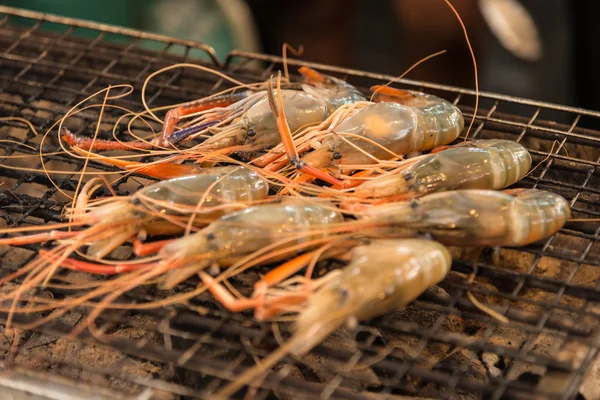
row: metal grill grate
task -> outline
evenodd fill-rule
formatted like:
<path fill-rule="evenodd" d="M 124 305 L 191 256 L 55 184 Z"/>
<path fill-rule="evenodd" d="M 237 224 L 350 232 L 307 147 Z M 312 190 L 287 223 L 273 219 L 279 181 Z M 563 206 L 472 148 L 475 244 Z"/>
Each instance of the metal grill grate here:
<path fill-rule="evenodd" d="M 289 357 L 256 389 L 256 398 L 339 398 L 358 399 L 419 397 L 424 398 L 506 399 L 513 398 L 591 399 L 600 397 L 597 354 L 600 343 L 600 244 L 598 223 L 573 221 L 551 239 L 520 249 L 502 249 L 484 254 L 477 268 L 474 284 L 467 281 L 475 266 L 459 255 L 448 278 L 408 307 L 359 326 L 355 331 L 341 330 L 301 360 Z M 68 394 L 78 398 L 203 398 L 279 346 L 271 324 L 257 324 L 248 314 L 230 314 L 204 294 L 160 309 L 109 310 L 97 321 L 103 335 L 94 337 L 87 331 L 73 339 L 66 336 L 90 311 L 81 307 L 55 321 L 20 334 L 20 341 L 4 328 L 6 314 L 0 312 L 1 386 L 58 399 Z M 201 55 L 206 64 L 245 82 L 262 80 L 281 67 L 281 58 L 235 51 L 222 63 L 208 46 L 167 37 L 9 8 L 0 6 L 0 117 L 21 117 L 31 121 L 41 134 L 78 102 L 109 85 L 130 83 L 136 91 L 113 103 L 140 112 L 140 88 L 147 76 L 157 69 Z M 600 217 L 600 133 L 586 128 L 599 122 L 600 113 L 483 92 L 471 138 L 509 138 L 527 145 L 539 167 L 519 185 L 558 192 L 572 203 L 574 218 Z M 66 199 L 41 170 L 39 158 L 1 159 L 0 216 L 9 224 L 39 224 L 58 220 Z M 150 106 L 180 103 L 221 90 L 228 84 L 214 75 L 179 68 L 159 76 L 148 85 L 147 99 Z M 21 121 L 0 121 L 0 137 L 27 144 L 2 143 L 2 156 L 36 154 L 42 141 Z M 472 117 L 474 91 L 403 79 L 402 85 L 439 95 L 460 105 L 467 119 Z M 59 155 L 45 157 L 46 168 L 74 171 L 53 180 L 65 193 L 73 193 L 83 162 Z M 5 276 L 33 258 L 40 247 L 0 248 L 0 270 Z M 387 81 L 393 77 L 320 65 L 308 65 L 339 76 L 360 87 Z M 79 133 L 92 134 L 100 113 L 96 107 L 76 115 L 67 123 Z M 166 295 L 152 287 L 143 287 L 118 301 L 139 305 Z M 504 325 L 477 310 L 465 297 L 466 290 L 511 320 Z M 143 179 L 131 176 L 115 187 L 122 195 L 142 185 Z M 37 294 L 63 299 L 72 293 L 55 285 Z M 63 271 L 55 281 L 90 282 L 90 277 Z M 110 108 L 104 113 L 101 135 L 111 136 L 102 130 L 122 114 Z M 41 318 L 43 312 L 16 316 L 17 325 Z M 54 132 L 43 141 L 44 151 L 58 150 Z M 194 290 L 193 282 L 176 289 L 179 295 Z M 9 168 L 16 165 L 32 168 L 30 173 Z M 257 280 L 257 271 L 237 279 Z M 90 162 L 91 170 L 112 170 Z M 280 324 L 281 335 L 287 337 L 287 324 Z"/>

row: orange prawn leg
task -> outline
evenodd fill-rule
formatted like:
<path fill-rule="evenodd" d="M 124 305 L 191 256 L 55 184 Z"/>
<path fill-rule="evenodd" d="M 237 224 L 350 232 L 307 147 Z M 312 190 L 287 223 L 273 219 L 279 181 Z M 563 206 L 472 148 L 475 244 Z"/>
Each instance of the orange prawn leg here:
<path fill-rule="evenodd" d="M 332 185 L 342 189 L 347 189 L 347 182 L 338 179 L 330 175 L 322 170 L 306 164 L 301 160 L 297 160 L 295 166 L 297 170 L 311 176 L 313 178 L 319 179 Z"/>
<path fill-rule="evenodd" d="M 410 103 L 414 98 L 413 94 L 406 90 L 380 85 L 375 85 L 370 88 L 371 92 L 375 92 L 373 100 L 375 102 L 396 102 L 401 104 Z"/>
<path fill-rule="evenodd" d="M 389 197 L 380 199 L 373 202 L 372 205 L 380 205 L 388 203 L 395 202 L 406 201 L 416 196 L 418 194 L 411 192 L 407 192 L 409 193 L 405 193 L 394 196 Z"/>
<path fill-rule="evenodd" d="M 305 174 L 296 177 L 293 181 L 294 184 L 300 184 L 313 182 L 316 178 L 313 176 Z M 279 193 L 279 195 L 286 195 L 290 193 L 289 189 L 286 185 Z M 318 196 L 321 197 L 327 197 L 327 195 L 326 194 L 322 194 Z"/>
<path fill-rule="evenodd" d="M 203 99 L 192 101 L 176 108 L 169 110 L 165 117 L 162 131 L 160 136 L 157 140 L 157 144 L 165 146 L 175 142 L 179 142 L 185 138 L 177 138 L 174 142 L 171 137 L 174 133 L 175 127 L 181 117 L 218 107 L 227 107 L 247 97 L 250 92 L 247 91 L 220 96 L 208 99 Z"/>
<path fill-rule="evenodd" d="M 276 153 L 272 152 L 274 153 L 269 153 L 255 159 L 251 162 L 254 165 L 258 167 L 264 168 L 278 160 L 283 157 L 284 157 L 287 163 L 287 159 L 285 153 Z"/>
<path fill-rule="evenodd" d="M 263 167 L 267 170 L 275 172 L 279 170 L 285 166 L 289 161 L 288 156 L 284 153 L 273 153 L 275 154 L 265 155 L 263 160 L 261 156 L 261 158 L 255 165 Z M 311 145 L 308 145 L 297 149 L 298 154 L 302 154 L 312 149 Z M 279 160 L 276 164 L 275 162 Z"/>
<path fill-rule="evenodd" d="M 67 258 L 60 262 L 61 267 L 75 271 L 86 272 L 94 274 L 113 275 L 123 273 L 125 273 L 147 268 L 154 267 L 156 263 L 124 264 L 115 264 L 111 265 L 105 264 L 99 264 L 87 262 L 70 258 Z M 40 250 L 39 255 L 49 262 L 53 262 L 57 261 L 59 257 L 50 253 L 50 252 L 44 250 Z"/>
<path fill-rule="evenodd" d="M 241 299 L 236 298 L 222 285 L 216 282 L 211 276 L 204 272 L 200 272 L 198 274 L 206 287 L 224 307 L 233 312 L 239 312 L 248 309 L 256 308 L 260 300 L 256 299 L 249 299 L 245 298 Z"/>
<path fill-rule="evenodd" d="M 88 137 L 75 135 L 70 130 L 63 128 L 61 137 L 70 147 L 76 147 L 88 150 L 106 151 L 107 150 L 148 150 L 155 147 L 152 143 L 148 142 L 139 141 L 123 142 L 95 139 Z"/>
<path fill-rule="evenodd" d="M 530 189 L 522 188 L 512 188 L 514 189 L 509 189 L 503 190 L 504 193 L 509 194 L 514 196 L 518 196 L 520 194 L 529 190 Z"/>
<path fill-rule="evenodd" d="M 254 317 L 259 321 L 263 321 L 273 317 L 285 311 L 289 310 L 290 306 L 295 306 L 304 302 L 308 297 L 309 293 L 302 294 L 290 294 L 278 296 L 276 299 L 270 299 L 262 305 L 257 306 Z"/>
<path fill-rule="evenodd" d="M 314 167 L 307 164 L 299 158 L 295 144 L 293 140 L 291 131 L 287 122 L 283 105 L 283 101 L 280 94 L 281 92 L 280 86 L 281 80 L 278 75 L 277 86 L 278 94 L 276 104 L 271 80 L 269 81 L 268 92 L 268 98 L 271 109 L 277 123 L 278 130 L 281 136 L 283 145 L 290 163 L 300 172 L 307 174 L 331 184 L 343 186 L 343 182 L 326 173 L 325 173 Z"/>
<path fill-rule="evenodd" d="M 331 188 L 339 190 L 355 188 L 361 185 L 365 181 L 358 179 L 356 180 L 346 180 L 342 181 L 343 185 L 335 185 Z M 352 176 L 358 178 L 371 176 L 374 172 L 371 170 L 365 170 L 357 173 Z M 332 195 L 324 192 L 317 197 L 322 197 L 326 198 Z"/>
<path fill-rule="evenodd" d="M 283 281 L 284 280 L 300 270 L 307 265 L 314 256 L 317 251 L 313 251 L 301 255 L 291 260 L 290 260 L 270 271 L 260 280 L 254 285 L 254 296 L 261 296 L 265 294 L 268 288 Z"/>
<path fill-rule="evenodd" d="M 429 152 L 432 154 L 437 153 L 448 149 L 452 146 L 445 145 L 441 145 L 443 146 L 439 146 L 434 148 Z"/>
<path fill-rule="evenodd" d="M 302 184 L 302 183 L 306 183 L 314 181 L 316 178 L 310 175 L 301 175 L 294 179 L 294 182 Z M 325 173 L 326 170 L 325 169 L 321 170 Z"/>
<path fill-rule="evenodd" d="M 168 239 L 164 240 L 156 241 L 148 243 L 142 243 L 139 239 L 135 238 L 133 240 L 133 253 L 137 256 L 144 256 L 157 253 L 164 246 L 173 241 Z"/>
<path fill-rule="evenodd" d="M 286 166 L 289 162 L 289 161 L 286 156 L 285 160 L 281 160 L 277 162 L 272 162 L 265 166 L 264 170 L 272 172 L 276 172 L 279 171 Z"/>
<path fill-rule="evenodd" d="M 351 180 L 346 181 L 342 181 L 345 183 L 343 187 L 334 186 L 333 188 L 336 189 L 345 189 L 354 188 L 358 186 L 364 182 L 362 179 Z M 368 177 L 372 175 L 374 171 L 370 170 L 362 170 L 364 171 L 360 171 L 353 175 L 353 178 L 359 178 Z"/>
<path fill-rule="evenodd" d="M 201 170 L 201 166 L 186 164 L 162 163 L 146 164 L 133 161 L 127 161 L 120 159 L 104 156 L 89 152 L 83 149 L 76 149 L 75 152 L 82 155 L 86 155 L 90 158 L 103 164 L 108 165 L 115 166 L 124 170 L 141 174 L 164 180 L 184 176 L 196 174 Z"/>
<path fill-rule="evenodd" d="M 326 83 L 329 79 L 324 75 L 320 73 L 315 70 L 308 67 L 303 66 L 298 69 L 298 71 L 303 77 L 305 82 L 313 85 Z"/>
<path fill-rule="evenodd" d="M 250 299 L 246 298 L 240 299 L 236 298 L 222 285 L 214 281 L 214 279 L 204 272 L 200 272 L 199 275 L 205 285 L 208 289 L 217 299 L 222 305 L 231 311 L 236 312 L 242 311 L 248 309 L 255 308 L 260 315 L 265 304 L 265 296 L 268 288 L 284 280 L 304 267 L 308 264 L 314 255 L 315 251 L 303 254 L 283 264 L 267 273 L 262 279 L 255 284 L 253 298 Z"/>
<path fill-rule="evenodd" d="M 175 178 L 183 176 L 193 175 L 199 172 L 200 167 L 188 164 L 174 164 L 170 163 L 158 164 L 151 164 L 147 165 L 142 163 L 134 163 L 125 167 L 126 170 L 163 180 Z"/>
<path fill-rule="evenodd" d="M 255 319 L 260 320 L 264 320 L 285 310 L 287 306 L 296 305 L 306 300 L 307 295 L 298 295 L 294 294 L 277 296 L 277 299 L 270 299 L 267 306 L 263 303 L 266 302 L 261 298 L 254 298 L 250 299 L 246 298 L 239 299 L 234 297 L 224 286 L 216 282 L 211 276 L 204 272 L 200 272 L 199 275 L 204 284 L 207 288 L 224 307 L 233 312 L 240 312 L 249 309 L 256 309 Z"/>
<path fill-rule="evenodd" d="M 53 231 L 49 232 L 17 237 L 6 238 L 0 239 L 0 245 L 11 245 L 15 246 L 38 243 L 41 243 L 54 240 L 68 239 L 73 237 L 80 233 L 79 231 Z"/>

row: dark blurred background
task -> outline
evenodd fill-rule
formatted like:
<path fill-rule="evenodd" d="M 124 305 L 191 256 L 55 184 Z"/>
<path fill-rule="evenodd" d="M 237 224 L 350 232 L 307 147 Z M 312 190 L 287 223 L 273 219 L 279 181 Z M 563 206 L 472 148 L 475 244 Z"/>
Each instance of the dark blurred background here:
<path fill-rule="evenodd" d="M 460 25 L 443 0 L 149 0 L 111 0 L 95 1 L 67 0 L 5 0 L 0 3 L 58 14 L 126 26 L 205 42 L 214 47 L 222 57 L 233 48 L 281 55 L 282 43 L 288 43 L 292 46 L 304 45 L 303 59 L 340 66 L 398 75 L 419 59 L 446 48 L 447 53 L 424 63 L 409 74 L 408 78 L 470 88 L 474 87 L 473 67 Z M 520 0 L 533 16 L 540 32 L 543 45 L 543 58 L 536 62 L 523 61 L 505 50 L 491 33 L 480 12 L 476 0 L 452 0 L 467 26 L 479 64 L 480 86 L 483 90 L 599 110 L 600 72 L 600 53 L 597 49 L 600 32 L 597 17 L 600 13 L 600 2 L 579 0 Z"/>

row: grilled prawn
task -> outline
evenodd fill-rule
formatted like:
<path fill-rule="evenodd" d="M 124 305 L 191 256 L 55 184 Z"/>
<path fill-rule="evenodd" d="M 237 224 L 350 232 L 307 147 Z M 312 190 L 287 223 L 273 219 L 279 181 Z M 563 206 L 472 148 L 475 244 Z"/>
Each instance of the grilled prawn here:
<path fill-rule="evenodd" d="M 464 189 L 503 189 L 521 180 L 528 172 L 531 166 L 531 157 L 526 148 L 514 141 L 493 139 L 469 142 L 467 146 L 460 146 L 447 149 L 427 156 L 394 173 L 386 174 L 363 183 L 355 189 L 355 193 L 362 197 L 375 197 L 380 198 L 401 195 L 409 193 L 417 195 L 447 190 Z"/>
<path fill-rule="evenodd" d="M 55 231 L 27 236 L 0 239 L 0 244 L 9 245 L 20 245 L 58 239 L 68 239 L 73 242 L 69 247 L 71 252 L 85 244 L 89 244 L 88 257 L 96 259 L 101 259 L 124 242 L 141 233 L 160 235 L 177 233 L 184 230 L 188 218 L 193 214 L 196 224 L 204 225 L 227 213 L 243 208 L 265 198 L 268 193 L 268 183 L 257 173 L 245 167 L 220 167 L 206 170 L 201 174 L 182 177 L 155 183 L 143 188 L 131 196 L 110 198 L 88 205 L 88 199 L 100 186 L 95 179 L 87 183 L 79 196 L 76 206 L 70 213 L 75 226 L 86 225 L 90 227 L 82 231 Z M 69 224 L 44 227 L 49 230 L 59 228 Z M 4 233 L 18 232 L 13 229 L 7 229 Z M 27 227 L 22 230 L 27 231 Z"/>
<path fill-rule="evenodd" d="M 153 276 L 165 274 L 163 286 L 169 288 L 208 267 L 228 266 L 257 251 L 268 248 L 274 251 L 296 246 L 302 251 L 309 247 L 312 240 L 330 236 L 328 227 L 343 222 L 342 214 L 326 203 L 322 205 L 318 203 L 311 204 L 290 200 L 282 203 L 258 205 L 225 215 L 198 232 L 169 241 L 161 242 L 161 246 L 157 247 L 159 262 L 142 264 L 135 267 L 148 269 Z M 95 264 L 66 258 L 61 264 L 68 268 L 93 272 L 99 267 Z M 113 271 L 123 271 L 123 265 L 105 265 Z M 278 257 L 274 256 L 268 259 L 275 262 L 285 256 Z M 290 250 L 286 255 L 295 253 Z"/>
<path fill-rule="evenodd" d="M 409 153 L 428 150 L 454 141 L 460 134 L 464 126 L 464 119 L 459 109 L 451 103 L 431 95 L 419 94 L 410 95 L 411 101 L 405 105 L 398 101 L 375 103 L 363 107 L 327 131 L 320 139 L 311 138 L 312 147 L 317 147 L 301 159 L 297 155 L 296 144 L 293 139 L 287 122 L 285 105 L 280 97 L 276 102 L 271 89 L 273 115 L 277 118 L 279 129 L 288 159 L 300 171 L 340 187 L 346 186 L 343 182 L 320 170 L 325 168 L 329 170 L 354 169 L 360 166 L 377 164 L 381 160 L 389 160 Z"/>
<path fill-rule="evenodd" d="M 167 113 L 161 134 L 151 142 L 117 142 L 96 140 L 93 145 L 94 150 L 116 150 L 150 149 L 154 147 L 172 147 L 199 136 L 211 133 L 211 137 L 203 143 L 195 147 L 195 151 L 228 150 L 232 152 L 250 152 L 263 150 L 279 143 L 280 139 L 275 122 L 268 106 L 266 90 L 256 92 L 246 91 L 238 93 L 198 100 L 171 110 Z M 342 105 L 365 100 L 364 96 L 354 87 L 343 81 L 333 77 L 321 74 L 307 67 L 302 67 L 298 70 L 305 78 L 300 90 L 285 89 L 280 91 L 282 100 L 288 110 L 290 127 L 294 130 L 324 121 L 326 117 Z M 63 138 L 68 144 L 89 150 L 92 146 L 91 139 L 78 137 L 67 131 L 63 134 Z M 197 116 L 192 126 L 175 132 L 175 124 L 183 117 L 192 114 Z"/>
<path fill-rule="evenodd" d="M 403 240 L 377 240 L 368 245 L 355 247 L 352 251 L 350 263 L 338 274 L 308 298 L 305 307 L 297 317 L 295 333 L 290 340 L 255 367 L 248 370 L 215 396 L 225 398 L 232 395 L 238 389 L 266 371 L 288 353 L 299 355 L 306 353 L 345 323 L 353 324 L 357 320 L 366 320 L 404 306 L 414 300 L 427 289 L 439 283 L 449 272 L 451 265 L 451 258 L 447 249 L 442 245 L 433 241 L 418 239 L 405 239 Z"/>
<path fill-rule="evenodd" d="M 377 221 L 388 227 L 390 236 L 398 232 L 406 235 L 405 228 L 413 229 L 430 233 L 434 239 L 444 244 L 454 246 L 523 246 L 550 236 L 562 228 L 571 215 L 569 203 L 562 197 L 550 192 L 533 189 L 523 189 L 516 191 L 500 192 L 489 190 L 459 190 L 430 194 L 412 201 L 374 207 L 367 209 L 364 216 L 371 221 Z"/>

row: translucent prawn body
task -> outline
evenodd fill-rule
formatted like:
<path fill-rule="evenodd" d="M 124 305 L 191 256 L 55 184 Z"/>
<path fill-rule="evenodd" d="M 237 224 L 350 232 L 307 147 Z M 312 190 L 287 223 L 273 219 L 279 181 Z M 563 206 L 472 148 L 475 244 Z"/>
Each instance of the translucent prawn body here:
<path fill-rule="evenodd" d="M 281 141 L 274 118 L 270 109 L 266 93 L 257 94 L 259 98 L 242 116 L 238 121 L 229 126 L 217 129 L 213 129 L 214 135 L 203 143 L 200 147 L 221 148 L 233 146 L 245 146 L 245 151 L 258 151 L 276 145 Z M 307 92 L 294 90 L 282 90 L 281 95 L 288 114 L 288 122 L 292 131 L 307 126 L 323 122 L 328 117 L 328 103 L 321 98 Z"/>
<path fill-rule="evenodd" d="M 386 160 L 417 151 L 423 151 L 452 142 L 459 136 L 464 126 L 464 121 L 460 110 L 451 103 L 439 99 L 439 102 L 425 107 L 414 107 L 396 103 L 374 103 L 359 110 L 334 128 L 321 142 L 320 147 L 302 159 L 307 163 L 316 167 L 329 167 L 339 165 L 354 165 L 373 164 L 380 160 Z"/>
<path fill-rule="evenodd" d="M 446 245 L 459 246 L 523 246 L 550 236 L 562 228 L 571 215 L 569 203 L 559 195 L 544 191 L 532 189 L 523 189 L 515 194 L 486 190 L 460 190 L 429 194 L 417 200 L 372 208 L 366 211 L 366 217 L 391 227 L 390 234 L 395 235 L 394 228 L 408 228 L 430 233 L 434 239 Z"/>
<path fill-rule="evenodd" d="M 208 172 L 163 181 L 144 187 L 133 195 L 133 201 L 139 201 L 147 207 L 162 212 L 171 212 L 184 213 L 186 210 L 201 213 L 205 210 L 223 205 L 230 205 L 237 208 L 241 204 L 247 205 L 267 197 L 269 186 L 265 179 L 251 169 L 240 166 L 229 166 L 225 167 L 213 168 Z M 227 213 L 228 207 L 220 207 L 223 213 Z"/>
<path fill-rule="evenodd" d="M 122 225 L 122 229 L 112 237 L 91 243 L 87 252 L 91 258 L 102 258 L 117 245 L 142 231 L 153 234 L 166 234 L 179 232 L 183 229 L 162 219 L 166 216 L 194 214 L 199 218 L 204 218 L 205 224 L 229 212 L 245 207 L 254 201 L 264 199 L 268 193 L 268 183 L 259 175 L 246 167 L 220 167 L 208 170 L 202 174 L 181 177 L 159 182 L 146 186 L 128 198 L 117 198 L 113 201 L 93 208 L 82 216 L 82 220 L 98 229 L 98 226 L 105 226 L 107 230 L 114 229 L 114 225 Z"/>
<path fill-rule="evenodd" d="M 199 256 L 218 262 L 245 255 L 274 244 L 285 239 L 290 239 L 282 243 L 282 248 L 304 243 L 316 238 L 328 236 L 327 227 L 332 224 L 343 222 L 342 215 L 332 207 L 316 203 L 312 204 L 304 202 L 288 202 L 277 204 L 267 204 L 247 208 L 241 211 L 226 215 L 214 222 L 198 233 L 180 238 L 165 246 L 158 255 L 163 259 L 180 258 Z M 311 232 L 319 227 L 315 234 Z"/>
<path fill-rule="evenodd" d="M 327 103 L 329 112 L 332 113 L 339 108 L 344 105 L 366 100 L 365 96 L 353 86 L 342 80 L 331 76 L 319 74 L 318 81 L 314 81 L 309 78 L 307 80 L 312 84 L 303 84 L 302 88 L 304 92 L 312 94 L 316 97 L 323 99 Z M 309 70 L 307 67 L 300 68 L 300 72 L 306 75 Z"/>
<path fill-rule="evenodd" d="M 204 209 L 221 205 L 237 203 L 249 204 L 253 201 L 264 199 L 268 193 L 268 184 L 260 175 L 248 168 L 239 166 L 228 166 L 206 169 L 198 174 L 180 177 L 157 182 L 144 187 L 129 197 L 123 198 L 117 198 L 112 202 L 93 208 L 84 215 L 85 220 L 94 223 L 109 222 L 116 219 L 121 220 L 127 217 L 139 218 L 146 214 L 156 213 L 167 214 L 185 214 L 191 212 L 202 213 Z"/>
<path fill-rule="evenodd" d="M 409 166 L 401 172 L 382 176 L 364 183 L 356 188 L 355 192 L 366 197 L 385 197 L 397 195 L 409 192 L 417 194 L 459 189 L 503 189 L 519 181 L 528 173 L 532 162 L 531 157 L 526 148 L 514 141 L 493 139 L 470 142 L 467 147 L 460 146 L 448 149 L 435 154 L 431 154 Z"/>
<path fill-rule="evenodd" d="M 403 240 L 377 240 L 368 245 L 355 247 L 352 251 L 351 261 L 339 274 L 309 298 L 307 306 L 298 316 L 296 337 L 304 337 L 291 351 L 297 354 L 305 353 L 318 344 L 329 334 L 349 320 L 365 320 L 401 307 L 415 299 L 428 288 L 435 285 L 445 278 L 451 267 L 451 258 L 447 249 L 437 242 L 419 239 L 405 239 Z"/>

